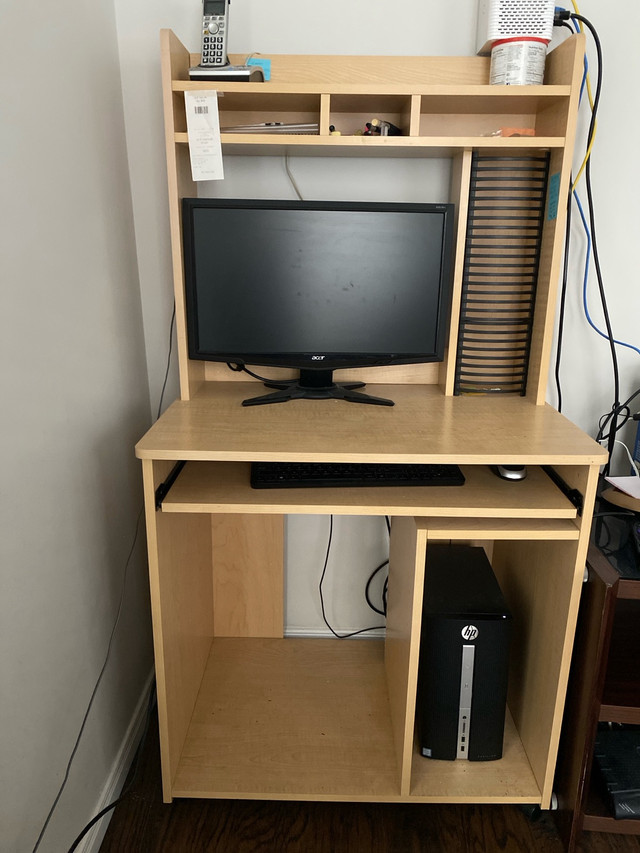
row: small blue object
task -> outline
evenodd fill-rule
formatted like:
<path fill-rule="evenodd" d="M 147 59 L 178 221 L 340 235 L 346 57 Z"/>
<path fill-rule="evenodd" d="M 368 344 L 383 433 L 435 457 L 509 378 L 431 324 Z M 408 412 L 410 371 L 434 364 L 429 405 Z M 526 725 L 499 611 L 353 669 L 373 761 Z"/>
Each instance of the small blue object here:
<path fill-rule="evenodd" d="M 549 177 L 548 201 L 547 216 L 548 221 L 556 220 L 558 213 L 559 194 L 560 184 L 560 173 L 555 173 Z"/>
<path fill-rule="evenodd" d="M 258 66 L 262 67 L 265 81 L 271 80 L 270 79 L 271 63 L 271 59 L 265 59 L 252 57 L 247 60 L 246 64 L 250 66 Z"/>

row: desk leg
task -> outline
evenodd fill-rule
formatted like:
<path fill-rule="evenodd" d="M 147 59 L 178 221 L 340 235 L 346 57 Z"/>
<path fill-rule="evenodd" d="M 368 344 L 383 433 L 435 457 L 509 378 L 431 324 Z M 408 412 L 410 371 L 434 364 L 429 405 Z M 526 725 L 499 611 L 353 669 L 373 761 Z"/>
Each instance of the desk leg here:
<path fill-rule="evenodd" d="M 168 475 L 171 463 L 143 460 L 151 603 L 152 610 L 164 800 L 171 801 L 173 781 L 209 654 L 213 635 L 213 612 L 211 536 L 210 516 L 202 514 L 171 514 L 156 510 L 154 493 L 157 486 Z"/>

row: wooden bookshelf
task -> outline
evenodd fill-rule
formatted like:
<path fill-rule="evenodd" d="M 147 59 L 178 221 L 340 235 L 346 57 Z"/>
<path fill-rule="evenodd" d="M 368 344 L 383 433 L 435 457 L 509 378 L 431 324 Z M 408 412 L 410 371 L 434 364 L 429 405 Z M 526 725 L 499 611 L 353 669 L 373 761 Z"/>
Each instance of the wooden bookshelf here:
<path fill-rule="evenodd" d="M 616 819 L 605 801 L 593 764 L 594 744 L 599 722 L 640 725 L 640 669 L 637 656 L 633 653 L 638 622 L 640 618 L 640 580 L 622 579 L 607 557 L 593 544 L 588 553 L 588 576 L 582 597 L 567 705 L 566 719 L 563 729 L 556 784 L 559 803 L 556 819 L 569 853 L 578 849 L 582 830 L 622 834 L 640 835 L 640 821 Z"/>

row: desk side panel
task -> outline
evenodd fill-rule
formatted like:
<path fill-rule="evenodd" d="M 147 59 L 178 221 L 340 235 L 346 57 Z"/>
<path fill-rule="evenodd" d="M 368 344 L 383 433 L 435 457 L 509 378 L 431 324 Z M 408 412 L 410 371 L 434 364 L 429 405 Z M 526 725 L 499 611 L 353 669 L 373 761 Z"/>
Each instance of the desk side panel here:
<path fill-rule="evenodd" d="M 155 509 L 155 488 L 170 472 L 172 464 L 144 460 L 143 466 L 149 559 L 150 588 L 153 626 L 164 800 L 171 801 L 173 781 L 209 653 L 213 634 L 213 609 L 211 524 L 209 515 L 197 514 L 178 516 L 163 513 Z"/>
<path fill-rule="evenodd" d="M 598 466 L 562 466 L 560 473 L 570 487 L 578 490 L 584 495 L 584 512 L 579 520 L 580 536 L 576 542 L 544 541 L 501 542 L 495 544 L 493 566 L 514 618 L 514 628 L 510 670 L 509 705 L 530 763 L 542 792 L 542 807 L 548 808 L 550 802 L 583 577 L 598 473 Z"/>
<path fill-rule="evenodd" d="M 388 600 L 385 652 L 385 664 L 390 703 L 393 732 L 400 778 L 401 795 L 406 796 L 410 791 L 419 654 L 420 632 L 427 536 L 424 526 L 416 523 L 415 518 L 394 518 L 392 523 L 390 549 Z"/>
<path fill-rule="evenodd" d="M 574 569 L 576 562 L 576 542 L 496 542 L 493 558 L 493 566 L 514 618 L 510 663 L 508 703 L 533 771 L 543 796 L 543 807 L 548 807 L 544 800 L 549 782 L 549 764 L 561 716 L 558 712 L 558 696 L 564 697 L 563 674 L 568 653 L 570 658 L 570 645 L 567 653 L 568 616 L 580 587 L 582 572 L 578 578 Z"/>
<path fill-rule="evenodd" d="M 190 55 L 180 41 L 170 30 L 164 29 L 160 33 L 162 78 L 169 207 L 169 219 L 171 238 L 177 345 L 181 395 L 182 399 L 190 399 L 205 377 L 203 363 L 189 360 L 186 330 L 186 309 L 185 304 L 181 217 L 180 206 L 182 198 L 197 196 L 197 185 L 192 178 L 188 146 L 177 145 L 175 139 L 176 130 L 186 127 L 184 94 L 172 92 L 172 79 L 187 78 L 190 61 Z"/>

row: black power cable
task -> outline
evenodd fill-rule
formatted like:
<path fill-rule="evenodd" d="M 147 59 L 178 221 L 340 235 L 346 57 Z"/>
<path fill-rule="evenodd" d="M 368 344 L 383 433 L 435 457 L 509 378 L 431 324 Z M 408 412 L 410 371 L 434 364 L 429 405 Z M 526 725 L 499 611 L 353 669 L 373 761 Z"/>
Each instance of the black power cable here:
<path fill-rule="evenodd" d="M 639 420 L 637 416 L 631 414 L 630 404 L 636 397 L 640 395 L 640 389 L 637 389 L 624 403 L 618 404 L 618 406 L 612 408 L 611 412 L 601 418 L 600 427 L 596 440 L 601 441 L 610 440 L 610 433 L 605 433 L 605 430 L 612 419 L 617 422 L 618 417 L 624 413 L 624 419 L 622 423 L 617 426 L 616 431 L 620 429 L 630 420 Z"/>
<path fill-rule="evenodd" d="M 99 812 L 88 822 L 73 842 L 67 853 L 74 853 L 82 840 L 94 825 L 124 800 L 134 786 L 140 767 L 140 761 L 146 742 L 153 710 L 156 698 L 155 680 L 150 693 L 145 720 L 144 729 L 136 750 L 129 774 L 129 781 L 118 797 Z"/>
<path fill-rule="evenodd" d="M 586 161 L 585 173 L 593 256 L 600 297 L 610 350 L 613 371 L 614 389 L 614 402 L 611 410 L 615 410 L 619 407 L 620 389 L 619 370 L 616 345 L 611 325 L 601 269 L 596 234 L 596 229 L 591 176 L 591 156 Z M 587 27 L 593 38 L 597 56 L 597 79 L 592 112 L 588 133 L 589 145 L 594 135 L 598 108 L 602 89 L 602 52 L 601 43 L 596 30 L 590 21 L 583 16 L 572 12 L 571 18 L 580 22 Z M 617 428 L 617 416 L 613 421 L 609 434 L 608 443 L 608 460 L 606 464 L 604 474 L 608 473 L 615 444 Z"/>
<path fill-rule="evenodd" d="M 260 381 L 266 383 L 275 381 L 259 375 L 252 371 L 247 368 L 245 364 L 227 362 L 226 364 L 229 369 L 235 372 L 243 372 Z"/>
<path fill-rule="evenodd" d="M 603 66 L 601 41 L 592 23 L 583 15 L 565 10 L 555 10 L 554 25 L 564 25 L 569 19 L 580 22 L 589 30 L 594 42 L 597 58 L 597 80 L 587 137 L 587 150 L 588 154 L 585 165 L 585 180 L 589 213 L 589 224 L 594 264 L 603 314 L 606 327 L 606 337 L 609 343 L 613 373 L 614 401 L 607 422 L 614 417 L 607 436 L 608 444 L 608 458 L 603 473 L 608 474 L 618 428 L 617 417 L 620 410 L 620 379 L 615 337 L 612 330 L 601 268 L 597 241 L 591 172 L 591 158 L 590 149 L 594 136 L 598 110 L 602 88 Z M 558 366 L 558 356 L 557 354 L 556 369 L 556 382 L 559 383 Z M 569 203 L 573 195 L 570 191 Z M 602 433 L 602 425 L 598 434 Z"/>
<path fill-rule="evenodd" d="M 346 639 L 370 631 L 386 627 L 383 625 L 372 626 L 343 634 L 339 634 L 332 626 L 329 622 L 326 613 L 323 591 L 323 585 L 326 574 L 331 548 L 333 536 L 333 528 L 334 516 L 331 514 L 328 540 L 326 550 L 323 568 L 319 583 L 319 591 L 322 615 L 324 622 L 334 636 L 339 639 Z"/>
<path fill-rule="evenodd" d="M 169 332 L 169 342 L 166 369 L 160 396 L 156 420 L 159 419 L 162 411 L 162 407 L 170 370 L 173 340 L 173 333 L 176 317 L 176 304 L 174 298 Z"/>
<path fill-rule="evenodd" d="M 563 340 L 564 323 L 568 282 L 569 249 L 570 243 L 571 215 L 573 191 L 573 178 L 570 174 L 570 182 L 567 206 L 565 237 L 565 245 L 561 291 L 556 351 L 555 372 L 555 376 L 557 395 L 557 408 L 558 412 L 562 412 L 562 395 L 560 373 L 560 369 Z"/>
<path fill-rule="evenodd" d="M 370 591 L 371 584 L 379 572 L 389 565 L 389 557 L 374 569 L 367 581 L 365 588 L 365 599 L 370 608 L 375 612 L 386 617 L 387 611 L 388 573 L 385 578 L 382 590 L 382 609 L 378 608 L 371 600 Z M 389 517 L 385 516 L 386 525 L 388 534 L 390 535 L 391 526 Z"/>
<path fill-rule="evenodd" d="M 377 574 L 389 564 L 389 560 L 387 559 L 378 566 L 374 570 L 367 581 L 365 588 L 365 599 L 370 608 L 375 612 L 386 617 L 386 592 L 387 580 L 385 580 L 382 597 L 383 597 L 383 608 L 381 609 L 376 606 L 372 601 L 370 595 L 370 588 L 373 581 Z"/>

